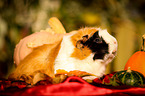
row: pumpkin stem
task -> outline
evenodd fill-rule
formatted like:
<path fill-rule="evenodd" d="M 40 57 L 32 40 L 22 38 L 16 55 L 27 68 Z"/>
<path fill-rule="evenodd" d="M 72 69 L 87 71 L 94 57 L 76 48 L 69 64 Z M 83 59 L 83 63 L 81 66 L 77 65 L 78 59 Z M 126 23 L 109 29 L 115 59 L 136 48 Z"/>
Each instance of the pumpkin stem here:
<path fill-rule="evenodd" d="M 143 42 L 142 40 L 142 46 L 141 51 L 144 51 L 145 53 L 145 33 L 142 37 Z"/>
<path fill-rule="evenodd" d="M 131 72 L 131 70 L 129 66 L 127 72 Z"/>

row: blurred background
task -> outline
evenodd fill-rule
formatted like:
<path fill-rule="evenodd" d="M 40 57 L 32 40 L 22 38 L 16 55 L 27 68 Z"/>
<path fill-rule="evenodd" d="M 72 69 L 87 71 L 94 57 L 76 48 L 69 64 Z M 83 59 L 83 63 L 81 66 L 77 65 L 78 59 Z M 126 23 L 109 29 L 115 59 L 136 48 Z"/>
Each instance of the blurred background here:
<path fill-rule="evenodd" d="M 78 30 L 78 29 L 86 26 L 95 27 L 100 27 L 104 29 L 107 29 L 110 34 L 117 38 L 118 42 L 118 50 L 116 58 L 107 66 L 106 74 L 115 71 L 123 70 L 126 62 L 133 53 L 141 49 L 141 37 L 145 32 L 145 0 L 0 0 L 0 77 L 5 79 L 8 75 L 15 67 L 13 63 L 13 54 L 15 46 L 19 41 L 19 40 L 28 35 L 41 30 L 48 28 L 48 19 L 53 16 L 58 17 L 63 24 L 67 32 L 74 30 Z"/>

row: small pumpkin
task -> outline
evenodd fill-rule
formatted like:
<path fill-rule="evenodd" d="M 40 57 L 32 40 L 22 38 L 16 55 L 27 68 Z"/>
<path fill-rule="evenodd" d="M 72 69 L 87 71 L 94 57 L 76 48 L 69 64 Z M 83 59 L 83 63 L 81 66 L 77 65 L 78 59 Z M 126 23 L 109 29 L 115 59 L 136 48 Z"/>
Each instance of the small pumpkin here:
<path fill-rule="evenodd" d="M 131 56 L 127 62 L 125 66 L 124 70 L 127 70 L 128 66 L 129 68 L 130 66 L 131 70 L 137 71 L 141 73 L 145 76 L 145 33 L 142 37 L 143 42 L 142 45 L 141 51 L 138 51 Z"/>
<path fill-rule="evenodd" d="M 129 66 L 128 69 L 129 70 L 126 70 L 120 71 L 114 74 L 112 78 L 114 81 L 115 82 L 119 84 L 122 84 L 132 86 L 137 86 L 135 87 L 139 86 L 142 86 L 144 84 L 145 78 L 144 76 L 142 76 L 144 75 L 139 72 L 131 70 Z"/>

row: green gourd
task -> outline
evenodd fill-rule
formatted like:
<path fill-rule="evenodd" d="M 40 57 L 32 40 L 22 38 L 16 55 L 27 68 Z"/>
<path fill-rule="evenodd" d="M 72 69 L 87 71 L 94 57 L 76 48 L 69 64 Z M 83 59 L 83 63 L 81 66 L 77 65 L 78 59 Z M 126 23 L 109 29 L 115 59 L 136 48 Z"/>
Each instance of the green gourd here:
<path fill-rule="evenodd" d="M 120 83 L 119 85 L 122 84 L 132 86 L 136 86 L 136 87 L 140 86 L 144 86 L 143 85 L 145 81 L 145 77 L 143 76 L 144 75 L 136 71 L 130 70 L 130 67 L 128 67 L 128 70 L 126 70 L 120 71 L 114 74 L 112 78 L 113 82 Z"/>

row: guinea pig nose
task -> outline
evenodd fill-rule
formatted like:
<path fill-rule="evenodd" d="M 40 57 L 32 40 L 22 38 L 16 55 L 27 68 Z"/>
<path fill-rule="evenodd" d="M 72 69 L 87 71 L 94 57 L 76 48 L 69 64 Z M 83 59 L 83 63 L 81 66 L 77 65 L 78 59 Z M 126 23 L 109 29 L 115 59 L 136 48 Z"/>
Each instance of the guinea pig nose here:
<path fill-rule="evenodd" d="M 111 53 L 115 55 L 116 55 L 117 51 L 115 50 Z"/>

